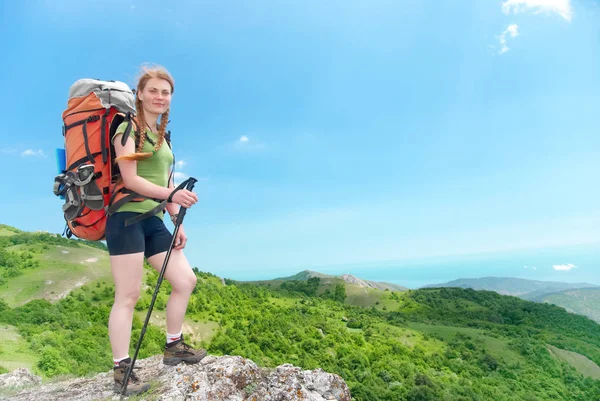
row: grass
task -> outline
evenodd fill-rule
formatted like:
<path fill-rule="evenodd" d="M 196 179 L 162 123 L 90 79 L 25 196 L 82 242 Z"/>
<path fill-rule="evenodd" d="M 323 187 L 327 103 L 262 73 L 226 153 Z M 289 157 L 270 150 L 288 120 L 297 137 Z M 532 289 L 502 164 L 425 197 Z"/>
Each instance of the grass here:
<path fill-rule="evenodd" d="M 346 285 L 346 304 L 363 307 L 369 308 L 386 297 L 387 293 L 383 291 L 374 289 L 373 288 L 354 286 L 356 285 Z"/>
<path fill-rule="evenodd" d="M 146 392 L 139 394 L 128 396 L 125 398 L 129 401 L 153 401 L 161 399 L 161 394 L 159 393 L 160 387 L 160 382 L 156 379 L 151 379 L 147 381 L 150 387 Z M 109 398 L 110 400 L 115 399 L 114 395 L 113 397 Z"/>
<path fill-rule="evenodd" d="M 549 350 L 556 356 L 566 362 L 574 368 L 580 373 L 585 376 L 600 380 L 600 368 L 597 364 L 590 360 L 585 356 L 575 352 L 560 349 L 555 347 L 551 345 L 548 345 Z"/>
<path fill-rule="evenodd" d="M 59 264 L 70 263 L 80 264 L 87 259 L 99 258 L 98 262 L 106 262 L 106 266 L 108 266 L 109 256 L 107 252 L 98 248 L 82 245 L 78 247 L 68 247 L 58 245 L 52 246 L 44 254 L 40 261 L 41 263 L 45 261 L 50 264 L 55 263 Z"/>
<path fill-rule="evenodd" d="M 297 298 L 293 298 L 283 297 L 281 298 L 269 297 L 269 302 L 274 305 L 280 307 L 284 307 L 289 308 L 293 307 L 296 303 L 298 299 Z"/>
<path fill-rule="evenodd" d="M 187 315 L 183 325 L 183 333 L 187 341 L 198 344 L 202 341 L 209 342 L 218 330 L 220 325 L 216 322 L 210 321 L 197 321 L 189 317 Z M 150 319 L 150 324 L 151 324 L 166 330 L 166 311 L 153 309 Z M 135 315 L 142 323 L 146 320 L 147 310 L 137 311 L 136 309 Z"/>
<path fill-rule="evenodd" d="M 9 236 L 14 235 L 17 233 L 15 232 L 3 227 L 0 227 L 0 236 Z"/>
<path fill-rule="evenodd" d="M 74 248 L 54 245 L 40 254 L 35 255 L 40 264 L 40 268 L 24 270 L 22 275 L 9 279 L 6 285 L 2 288 L 1 295 L 11 307 L 19 306 L 33 299 L 45 298 L 52 301 L 59 299 L 75 288 L 87 283 L 91 283 L 98 280 L 112 280 L 109 264 L 109 256 L 105 251 L 95 248 L 82 245 L 80 248 Z"/>
<path fill-rule="evenodd" d="M 394 294 L 391 292 L 386 292 L 382 293 L 384 294 L 382 298 L 375 304 L 375 308 L 379 310 L 394 311 L 398 310 L 401 306 L 401 302 L 400 302 L 396 299 L 392 298 L 391 294 Z"/>
<path fill-rule="evenodd" d="M 476 342 L 482 343 L 487 351 L 496 358 L 510 364 L 523 361 L 523 357 L 520 356 L 518 352 L 511 349 L 506 339 L 493 337 L 485 333 L 485 331 L 479 329 L 437 325 L 430 325 L 414 322 L 410 322 L 407 327 L 417 331 L 428 334 L 436 335 L 445 341 L 450 341 L 458 332 L 470 336 Z"/>
<path fill-rule="evenodd" d="M 386 338 L 392 338 L 407 347 L 412 348 L 419 344 L 423 345 L 426 353 L 431 354 L 442 352 L 445 346 L 443 342 L 434 338 L 425 338 L 423 332 L 417 329 L 409 328 L 404 328 L 384 323 L 377 323 L 377 332 L 384 333 Z"/>
<path fill-rule="evenodd" d="M 10 371 L 23 367 L 33 371 L 38 358 L 36 354 L 29 350 L 29 345 L 26 340 L 22 338 L 15 327 L 10 325 L 2 324 L 0 327 L 0 357 L 1 365 Z"/>

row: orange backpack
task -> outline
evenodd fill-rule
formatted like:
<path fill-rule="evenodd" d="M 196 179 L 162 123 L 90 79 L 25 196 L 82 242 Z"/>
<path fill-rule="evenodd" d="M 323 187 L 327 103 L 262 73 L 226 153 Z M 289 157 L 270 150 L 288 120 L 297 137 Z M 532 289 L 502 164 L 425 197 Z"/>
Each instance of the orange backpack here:
<path fill-rule="evenodd" d="M 114 161 L 116 155 L 111 140 L 118 126 L 124 121 L 129 122 L 121 142 L 125 144 L 131 130 L 136 126 L 134 93 L 125 83 L 117 81 L 105 81 L 87 78 L 78 80 L 70 87 L 68 104 L 62 115 L 64 123 L 63 129 L 65 161 L 54 181 L 54 194 L 65 200 L 62 210 L 66 221 L 65 234 L 69 238 L 73 235 L 79 238 L 92 241 L 103 240 L 105 236 L 106 218 L 128 201 L 141 201 L 147 198 L 125 188 L 120 177 L 118 166 Z M 154 199 L 160 204 L 156 208 L 137 219 L 148 217 L 164 210 L 167 201 Z M 170 138 L 166 136 L 167 142 L 170 147 Z"/>

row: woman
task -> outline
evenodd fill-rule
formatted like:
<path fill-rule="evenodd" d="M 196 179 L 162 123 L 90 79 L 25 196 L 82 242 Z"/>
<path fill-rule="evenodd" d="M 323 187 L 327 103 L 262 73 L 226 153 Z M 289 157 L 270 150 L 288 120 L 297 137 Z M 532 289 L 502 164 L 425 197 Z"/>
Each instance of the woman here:
<path fill-rule="evenodd" d="M 127 125 L 126 121 L 118 127 L 112 139 L 121 176 L 125 187 L 151 199 L 126 203 L 107 219 L 106 238 L 115 286 L 115 298 L 109 319 L 108 328 L 114 363 L 115 392 L 121 390 L 126 371 L 131 362 L 129 352 L 134 307 L 139 297 L 142 283 L 144 256 L 155 270 L 160 271 L 173 236 L 164 225 L 162 212 L 130 225 L 125 225 L 125 220 L 153 209 L 158 203 L 152 199 L 168 199 L 175 188 L 173 181 L 169 182 L 170 170 L 174 156 L 165 137 L 174 85 L 172 76 L 162 66 L 143 70 L 136 89 L 136 113 L 140 139 L 136 149 L 134 130 L 123 146 L 121 139 Z M 163 364 L 175 365 L 181 362 L 198 363 L 206 354 L 206 350 L 195 350 L 183 342 L 182 327 L 190 295 L 196 284 L 196 277 L 183 253 L 187 239 L 183 226 L 180 226 L 164 277 L 173 286 L 166 308 L 167 332 Z M 173 220 L 180 206 L 189 208 L 197 202 L 198 198 L 193 192 L 183 189 L 174 193 L 166 208 Z M 126 393 L 131 394 L 147 391 L 149 384 L 141 382 L 132 372 Z"/>

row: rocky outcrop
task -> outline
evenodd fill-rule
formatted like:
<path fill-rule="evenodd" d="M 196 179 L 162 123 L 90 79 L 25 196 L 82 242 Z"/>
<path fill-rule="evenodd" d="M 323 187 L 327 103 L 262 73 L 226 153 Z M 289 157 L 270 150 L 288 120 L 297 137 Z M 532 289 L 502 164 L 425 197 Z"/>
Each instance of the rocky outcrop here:
<path fill-rule="evenodd" d="M 41 384 L 41 378 L 32 374 L 28 369 L 24 368 L 19 368 L 10 373 L 0 375 L 0 389 L 7 388 L 17 388 Z"/>
<path fill-rule="evenodd" d="M 152 386 L 147 395 L 147 399 L 158 400 L 234 401 L 285 401 L 289 400 L 316 401 L 330 400 L 351 401 L 351 396 L 347 385 L 341 377 L 326 372 L 321 369 L 304 370 L 289 364 L 281 365 L 273 369 L 260 368 L 251 360 L 236 356 L 207 356 L 199 364 L 191 365 L 165 366 L 162 362 L 162 354 L 145 359 L 136 361 L 136 374 L 143 380 L 149 380 Z M 11 373 L 0 375 L 0 398 L 6 396 L 11 400 L 22 401 L 79 400 L 83 401 L 102 400 L 118 400 L 120 396 L 113 391 L 112 371 L 99 374 L 91 378 L 78 378 L 40 386 L 40 380 L 24 368 Z"/>
<path fill-rule="evenodd" d="M 405 291 L 407 288 L 397 285 L 383 282 L 379 282 L 361 279 L 349 274 L 344 274 L 339 277 L 346 282 L 364 288 L 370 288 L 382 290 L 386 290 L 387 289 L 391 291 Z"/>

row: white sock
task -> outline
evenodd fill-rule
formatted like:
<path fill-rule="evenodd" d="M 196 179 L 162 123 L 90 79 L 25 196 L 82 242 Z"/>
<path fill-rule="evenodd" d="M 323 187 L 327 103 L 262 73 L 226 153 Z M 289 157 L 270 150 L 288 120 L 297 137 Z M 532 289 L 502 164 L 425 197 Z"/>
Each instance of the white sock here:
<path fill-rule="evenodd" d="M 177 334 L 172 334 L 168 333 L 166 334 L 167 344 L 169 344 L 176 341 L 180 339 L 182 334 L 182 331 L 181 331 Z"/>
<path fill-rule="evenodd" d="M 122 358 L 117 359 L 113 359 L 114 365 L 115 367 L 119 366 L 119 363 L 123 360 L 129 358 L 129 355 L 126 356 Z"/>

